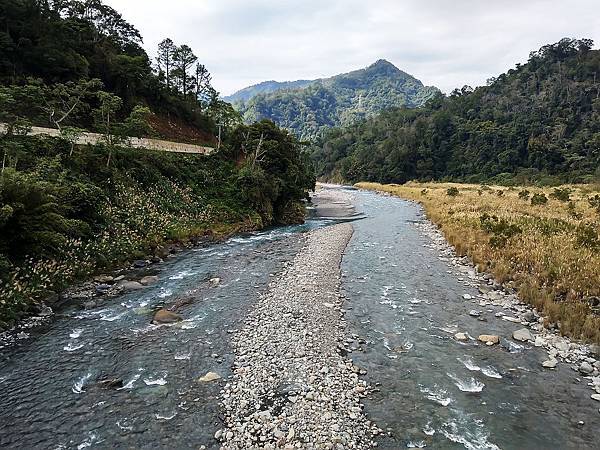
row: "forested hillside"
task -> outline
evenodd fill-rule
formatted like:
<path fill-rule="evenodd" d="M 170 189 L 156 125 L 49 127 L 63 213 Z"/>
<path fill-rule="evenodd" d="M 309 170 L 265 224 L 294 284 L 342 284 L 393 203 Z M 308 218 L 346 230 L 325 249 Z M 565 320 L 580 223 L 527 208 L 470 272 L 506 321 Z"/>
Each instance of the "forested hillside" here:
<path fill-rule="evenodd" d="M 68 126 L 100 130 L 102 126 L 96 114 L 98 109 L 110 107 L 113 117 L 124 120 L 136 108 L 145 108 L 146 114 L 155 113 L 151 121 L 154 129 L 145 131 L 175 137 L 169 128 L 185 129 L 184 138 L 204 142 L 214 140 L 215 122 L 235 118 L 236 114 L 228 104 L 220 100 L 218 94 L 210 84 L 210 75 L 188 45 L 176 45 L 171 39 L 165 39 L 158 48 L 159 57 L 154 65 L 142 47 L 142 37 L 136 28 L 125 21 L 117 11 L 97 0 L 36 1 L 32 0 L 0 0 L 0 81 L 3 87 L 1 100 L 4 112 L 10 111 L 33 124 L 60 128 Z"/>
<path fill-rule="evenodd" d="M 438 92 L 436 88 L 426 87 L 417 79 L 403 72 L 387 61 L 381 60 L 364 69 L 326 79 L 316 80 L 309 85 L 298 88 L 286 88 L 256 95 L 245 102 L 238 102 L 235 106 L 243 115 L 244 120 L 249 121 L 259 120 L 264 118 L 272 120 L 279 125 L 294 132 L 302 139 L 313 139 L 318 137 L 331 127 L 350 125 L 359 120 L 370 117 L 388 108 L 403 106 L 410 108 L 422 106 L 425 102 Z"/>
<path fill-rule="evenodd" d="M 364 180 L 401 183 L 413 179 L 447 179 L 479 182 L 493 179 L 498 182 L 587 182 L 600 179 L 600 51 L 592 50 L 593 41 L 564 39 L 557 43 L 545 46 L 530 55 L 528 62 L 488 81 L 488 85 L 474 89 L 466 86 L 446 97 L 439 94 L 420 110 L 395 109 L 349 127 L 332 130 L 319 143 L 312 154 L 319 174 L 323 178 L 353 181 Z"/>
<path fill-rule="evenodd" d="M 242 126 L 239 116 L 212 88 L 209 71 L 199 63 L 191 48 L 165 39 L 160 45 L 155 66 L 140 45 L 142 36 L 114 10 L 97 0 L 71 1 L 0 0 L 0 121 L 7 126 L 0 128 L 0 330 L 29 312 L 36 312 L 46 299 L 58 298 L 60 290 L 77 280 L 135 259 L 160 255 L 168 242 L 186 243 L 207 236 L 223 236 L 239 230 L 257 229 L 279 223 L 301 222 L 305 216 L 302 201 L 315 182 L 310 161 L 297 139 L 268 121 Z M 215 123 L 222 124 L 221 144 L 214 156 L 187 155 L 128 148 L 128 136 L 160 135 L 174 139 L 197 141 L 209 138 L 216 145 Z M 59 138 L 26 136 L 31 125 L 43 125 L 60 130 Z M 101 145 L 75 145 L 84 129 L 100 132 L 103 138 Z"/>

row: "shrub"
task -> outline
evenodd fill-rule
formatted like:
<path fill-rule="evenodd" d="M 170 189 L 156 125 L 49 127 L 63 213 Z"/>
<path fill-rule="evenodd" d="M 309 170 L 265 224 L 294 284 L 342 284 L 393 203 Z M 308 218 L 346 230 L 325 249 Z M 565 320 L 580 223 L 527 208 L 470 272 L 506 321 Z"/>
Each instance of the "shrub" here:
<path fill-rule="evenodd" d="M 530 193 L 528 190 L 521 190 L 518 195 L 520 199 L 526 200 L 529 199 Z"/>
<path fill-rule="evenodd" d="M 460 192 L 459 191 L 456 187 L 449 187 L 446 192 L 448 196 L 454 197 L 459 195 Z"/>
<path fill-rule="evenodd" d="M 570 196 L 571 192 L 570 189 L 566 188 L 555 188 L 551 194 L 549 196 L 553 198 L 563 202 L 569 202 L 570 200 Z"/>
<path fill-rule="evenodd" d="M 504 246 L 510 238 L 518 234 L 522 233 L 522 229 L 518 225 L 508 222 L 505 218 L 500 219 L 496 216 L 491 216 L 485 212 L 484 214 L 480 216 L 480 224 L 482 229 L 487 232 L 493 234 L 489 241 L 491 246 L 497 248 Z"/>
<path fill-rule="evenodd" d="M 600 250 L 600 238 L 597 231 L 596 232 L 596 227 L 590 224 L 581 224 L 577 227 L 576 234 L 577 246 L 588 248 L 594 250 Z"/>
<path fill-rule="evenodd" d="M 593 209 L 594 207 L 599 215 L 600 213 L 600 195 L 597 194 L 593 197 L 588 198 L 588 202 Z"/>
<path fill-rule="evenodd" d="M 542 194 L 535 193 L 531 199 L 531 205 L 544 205 L 546 204 L 548 200 L 544 193 L 540 193 Z"/>

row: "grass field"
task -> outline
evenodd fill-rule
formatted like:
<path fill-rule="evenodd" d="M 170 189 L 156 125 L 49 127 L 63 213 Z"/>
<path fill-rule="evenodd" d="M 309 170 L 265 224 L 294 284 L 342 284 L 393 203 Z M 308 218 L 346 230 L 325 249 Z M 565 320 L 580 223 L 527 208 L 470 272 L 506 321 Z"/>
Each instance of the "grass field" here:
<path fill-rule="evenodd" d="M 521 298 L 544 313 L 548 322 L 559 325 L 561 333 L 577 339 L 600 343 L 600 227 L 600 186 L 587 185 L 561 186 L 557 188 L 511 187 L 442 183 L 421 183 L 411 182 L 404 185 L 383 185 L 375 183 L 357 183 L 359 188 L 386 192 L 404 198 L 418 201 L 423 205 L 429 218 L 440 227 L 449 242 L 455 247 L 458 254 L 470 256 L 480 270 L 490 272 L 500 281 L 516 288 Z"/>

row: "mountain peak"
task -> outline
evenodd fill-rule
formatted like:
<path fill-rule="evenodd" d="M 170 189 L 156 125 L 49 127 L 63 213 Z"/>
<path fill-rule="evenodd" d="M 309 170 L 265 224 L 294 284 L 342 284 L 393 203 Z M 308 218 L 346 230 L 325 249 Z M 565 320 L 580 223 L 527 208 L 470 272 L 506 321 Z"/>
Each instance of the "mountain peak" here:
<path fill-rule="evenodd" d="M 394 64 L 384 59 L 380 59 L 366 68 L 366 70 L 370 72 L 382 72 L 388 74 L 398 73 L 403 72 L 394 65 Z"/>

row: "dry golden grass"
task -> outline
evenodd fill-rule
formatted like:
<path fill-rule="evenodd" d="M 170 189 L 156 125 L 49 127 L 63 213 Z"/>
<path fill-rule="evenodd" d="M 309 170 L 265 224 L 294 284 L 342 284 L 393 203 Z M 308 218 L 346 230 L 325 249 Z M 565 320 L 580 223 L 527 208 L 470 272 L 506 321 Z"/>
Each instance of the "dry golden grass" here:
<path fill-rule="evenodd" d="M 600 343 L 600 319 L 589 306 L 591 297 L 600 297 L 600 208 L 592 207 L 588 199 L 599 194 L 599 186 L 585 185 L 560 186 L 571 191 L 569 202 L 549 197 L 554 188 L 484 186 L 452 183 L 421 183 L 411 182 L 404 185 L 383 185 L 375 183 L 357 183 L 359 188 L 381 191 L 420 202 L 424 207 L 429 218 L 440 227 L 447 239 L 460 255 L 468 255 L 480 269 L 491 273 L 500 281 L 516 288 L 521 298 L 543 312 L 551 323 L 558 323 L 562 334 L 578 339 Z M 532 205 L 530 197 L 536 194 L 544 194 L 549 199 L 545 205 Z M 519 193 L 524 190 L 531 192 L 528 199 L 520 198 Z M 456 188 L 460 192 L 455 196 L 447 195 L 450 188 Z M 497 227 L 490 230 L 489 223 Z"/>

